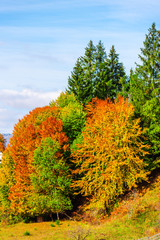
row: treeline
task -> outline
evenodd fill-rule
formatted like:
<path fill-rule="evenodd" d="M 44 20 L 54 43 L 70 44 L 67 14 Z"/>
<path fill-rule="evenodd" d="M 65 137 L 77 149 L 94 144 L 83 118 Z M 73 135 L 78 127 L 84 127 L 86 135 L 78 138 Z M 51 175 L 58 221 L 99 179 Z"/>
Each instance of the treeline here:
<path fill-rule="evenodd" d="M 140 118 L 140 125 L 142 129 L 146 129 L 146 143 L 151 146 L 146 161 L 149 165 L 148 169 L 152 170 L 160 166 L 160 139 L 159 141 L 160 135 L 160 31 L 156 29 L 155 23 L 153 23 L 151 28 L 149 29 L 144 42 L 143 41 L 144 46 L 141 50 L 139 57 L 141 64 L 137 64 L 134 72 L 131 68 L 130 76 L 126 76 L 124 69 L 123 64 L 119 62 L 118 54 L 117 54 L 113 45 L 108 56 L 107 56 L 101 40 L 95 48 L 91 40 L 86 48 L 84 56 L 78 59 L 68 80 L 68 91 L 74 93 L 77 100 L 81 102 L 84 106 L 94 98 L 103 99 L 108 97 L 113 101 L 119 95 L 124 96 L 125 99 L 134 106 L 134 118 L 136 119 Z"/>
<path fill-rule="evenodd" d="M 126 81 L 127 78 L 126 75 L 123 64 L 119 62 L 119 56 L 116 52 L 115 48 L 113 45 L 108 56 L 107 55 L 104 47 L 102 42 L 100 40 L 96 47 L 91 40 L 85 50 L 84 56 L 79 58 L 78 59 L 68 80 L 68 91 L 75 94 L 77 100 L 84 104 L 86 104 L 96 97 L 100 99 L 104 99 L 108 97 L 113 101 L 117 95 L 122 89 L 122 85 L 121 81 Z"/>
<path fill-rule="evenodd" d="M 130 76 L 126 76 L 123 64 L 119 62 L 119 58 L 113 45 L 108 56 L 101 41 L 95 47 L 91 40 L 85 50 L 84 56 L 78 59 L 68 80 L 68 86 L 66 92 L 61 94 L 57 100 L 51 102 L 48 106 L 34 109 L 16 124 L 9 144 L 3 152 L 3 157 L 0 172 L 0 219 L 22 219 L 29 217 L 48 215 L 52 218 L 53 212 L 59 214 L 72 209 L 77 194 L 85 196 L 89 199 L 90 207 L 103 209 L 109 213 L 119 196 L 137 186 L 139 182 L 147 180 L 149 173 L 159 168 L 160 160 L 160 43 L 160 33 L 156 28 L 154 23 L 146 36 L 140 57 L 141 65 L 136 65 L 135 71 L 131 71 Z"/>

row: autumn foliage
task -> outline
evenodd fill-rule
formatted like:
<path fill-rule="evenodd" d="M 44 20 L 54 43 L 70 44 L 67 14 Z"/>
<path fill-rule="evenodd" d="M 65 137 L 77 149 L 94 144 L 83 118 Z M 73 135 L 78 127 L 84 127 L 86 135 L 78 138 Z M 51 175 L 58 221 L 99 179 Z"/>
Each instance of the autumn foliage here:
<path fill-rule="evenodd" d="M 11 173 L 11 166 L 14 177 L 9 176 L 11 180 L 9 185 L 6 183 L 9 187 L 8 196 L 10 203 L 10 212 L 15 215 L 19 214 L 24 215 L 30 214 L 29 202 L 28 201 L 32 195 L 32 192 L 34 192 L 33 186 L 31 183 L 31 176 L 34 172 L 33 161 L 33 157 L 35 149 L 39 147 L 43 139 L 49 137 L 53 140 L 58 142 L 59 146 L 57 153 L 57 157 L 61 158 L 63 154 L 68 148 L 68 144 L 67 143 L 68 139 L 62 131 L 62 122 L 56 119 L 57 109 L 56 107 L 48 107 L 37 108 L 32 111 L 16 124 L 13 132 L 13 136 L 10 141 L 10 144 L 4 153 L 3 161 L 2 166 L 8 166 L 8 171 L 4 174 L 3 178 L 6 178 L 5 174 Z M 12 165 L 7 165 L 8 160 L 12 161 Z"/>
<path fill-rule="evenodd" d="M 145 166 L 143 159 L 147 152 L 148 147 L 142 141 L 142 131 L 139 125 L 139 120 L 132 118 L 134 112 L 134 108 L 128 101 L 121 97 L 111 103 L 110 99 L 102 100 L 94 99 L 86 106 L 85 113 L 79 104 L 78 109 L 74 111 L 74 104 L 69 99 L 73 100 L 73 96 L 66 95 L 61 95 L 61 104 L 67 105 L 67 108 L 54 105 L 34 109 L 14 126 L 13 136 L 10 140 L 10 144 L 6 148 L 4 152 L 0 172 L 0 210 L 3 217 L 8 215 L 25 217 L 32 216 L 37 216 L 45 214 L 59 213 L 72 208 L 72 203 L 70 198 L 71 190 L 71 179 L 72 181 L 72 193 L 79 193 L 88 197 L 91 207 L 99 207 L 104 209 L 110 209 L 115 200 L 121 195 L 127 191 L 131 190 L 139 181 L 147 179 L 147 173 L 144 168 Z M 77 123 L 80 116 L 82 116 L 82 121 L 79 126 Z M 86 113 L 87 117 L 85 125 L 84 124 Z M 74 130 L 77 131 L 75 135 Z"/>
<path fill-rule="evenodd" d="M 117 97 L 119 98 L 112 103 L 109 99 L 103 100 L 94 99 L 87 107 L 88 117 L 83 135 L 83 142 L 78 145 L 77 151 L 73 152 L 74 162 L 77 166 L 77 168 L 74 172 L 76 179 L 73 184 L 73 188 L 78 188 L 80 192 L 86 196 L 90 196 L 93 202 L 99 203 L 107 208 L 111 202 L 115 200 L 116 197 L 128 190 L 136 186 L 136 183 L 143 179 L 146 179 L 146 173 L 144 169 L 143 157 L 146 153 L 146 146 L 142 143 L 140 138 L 142 133 L 141 129 L 139 125 L 139 120 L 132 120 L 132 117 L 134 110 L 133 106 L 126 101 L 121 97 Z"/>

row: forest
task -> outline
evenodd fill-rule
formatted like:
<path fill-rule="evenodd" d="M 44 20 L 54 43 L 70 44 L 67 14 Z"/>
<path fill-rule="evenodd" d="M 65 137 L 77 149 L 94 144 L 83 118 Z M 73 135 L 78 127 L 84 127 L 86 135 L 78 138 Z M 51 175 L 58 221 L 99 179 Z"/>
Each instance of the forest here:
<path fill-rule="evenodd" d="M 109 216 L 124 196 L 141 185 L 148 183 L 153 176 L 160 169 L 160 32 L 153 23 L 144 40 L 139 57 L 140 63 L 136 65 L 135 70 L 131 69 L 128 77 L 125 71 L 125 66 L 119 60 L 119 55 L 112 45 L 108 55 L 101 40 L 96 46 L 91 40 L 85 49 L 84 55 L 78 58 L 68 79 L 68 87 L 57 99 L 52 101 L 46 106 L 33 109 L 14 126 L 13 134 L 9 144 L 5 148 L 5 139 L 0 133 L 0 151 L 4 153 L 0 167 L 0 221 L 14 222 L 41 217 L 52 220 L 56 217 L 65 216 L 72 217 L 74 212 L 81 208 L 83 213 L 87 211 L 91 213 L 94 209 L 94 217 L 101 216 Z"/>

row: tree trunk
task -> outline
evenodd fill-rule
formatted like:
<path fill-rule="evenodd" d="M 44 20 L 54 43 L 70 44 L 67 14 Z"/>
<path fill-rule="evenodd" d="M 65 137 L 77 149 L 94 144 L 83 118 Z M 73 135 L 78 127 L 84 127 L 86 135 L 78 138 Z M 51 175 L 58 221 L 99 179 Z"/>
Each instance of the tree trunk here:
<path fill-rule="evenodd" d="M 37 221 L 38 223 L 43 222 L 43 217 L 41 216 L 37 216 Z"/>
<path fill-rule="evenodd" d="M 52 212 L 50 213 L 50 217 L 53 223 L 53 219 Z"/>
<path fill-rule="evenodd" d="M 57 211 L 57 218 L 59 221 L 59 213 Z"/>

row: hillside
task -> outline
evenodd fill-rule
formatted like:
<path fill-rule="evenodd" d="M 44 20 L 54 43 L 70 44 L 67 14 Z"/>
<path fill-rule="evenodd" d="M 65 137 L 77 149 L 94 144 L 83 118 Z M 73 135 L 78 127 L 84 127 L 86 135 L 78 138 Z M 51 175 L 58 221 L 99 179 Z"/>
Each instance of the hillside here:
<path fill-rule="evenodd" d="M 121 240 L 138 239 L 152 236 L 160 232 L 160 176 L 156 176 L 152 184 L 150 184 L 146 187 L 142 187 L 138 190 L 128 194 L 122 201 L 117 208 L 115 208 L 110 217 L 105 218 L 100 220 L 100 216 L 96 216 L 94 223 L 83 218 L 79 221 L 71 221 L 66 219 L 60 222 L 60 225 L 55 222 L 51 222 L 31 223 L 27 224 L 25 223 L 21 223 L 9 226 L 5 226 L 5 222 L 1 223 L 0 232 L 0 238 L 4 240 L 15 239 L 20 239 L 41 240 L 45 239 L 60 240 L 64 239 L 65 240 L 77 239 L 96 240 L 107 240 L 105 239 L 113 240 Z"/>

